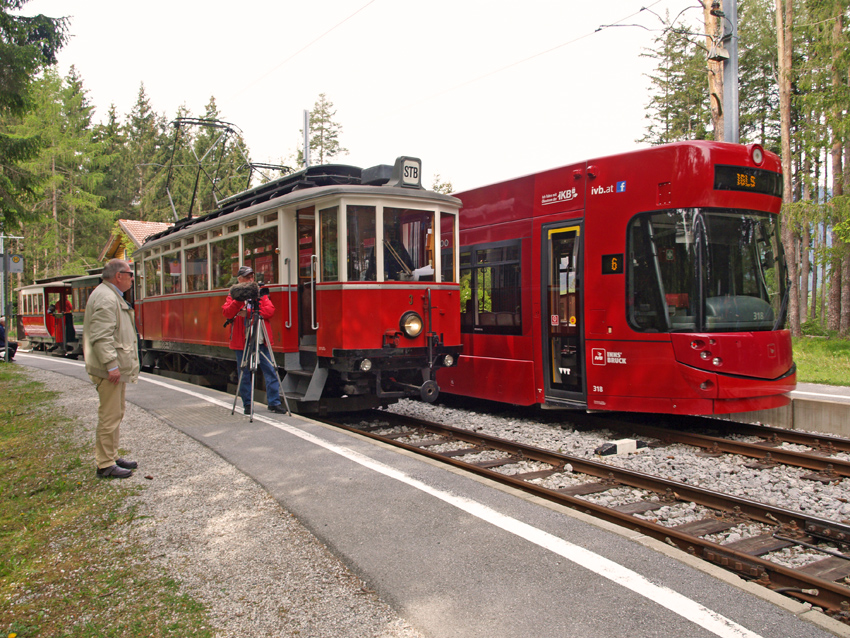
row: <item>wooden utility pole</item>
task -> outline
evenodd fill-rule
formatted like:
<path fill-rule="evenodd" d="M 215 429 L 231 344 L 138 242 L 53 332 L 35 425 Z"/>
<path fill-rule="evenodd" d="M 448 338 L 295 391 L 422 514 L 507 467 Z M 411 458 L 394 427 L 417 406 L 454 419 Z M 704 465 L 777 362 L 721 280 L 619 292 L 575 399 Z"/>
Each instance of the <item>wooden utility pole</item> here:
<path fill-rule="evenodd" d="M 720 6 L 718 2 L 703 2 L 706 45 L 709 52 L 707 61 L 708 75 L 708 83 L 710 103 L 710 115 L 714 132 L 714 140 L 719 141 L 724 141 L 724 78 L 723 70 L 724 64 L 723 57 L 718 49 L 720 45 L 720 34 L 722 27 L 723 13 L 718 10 Z M 717 22 L 719 17 L 721 23 Z"/>

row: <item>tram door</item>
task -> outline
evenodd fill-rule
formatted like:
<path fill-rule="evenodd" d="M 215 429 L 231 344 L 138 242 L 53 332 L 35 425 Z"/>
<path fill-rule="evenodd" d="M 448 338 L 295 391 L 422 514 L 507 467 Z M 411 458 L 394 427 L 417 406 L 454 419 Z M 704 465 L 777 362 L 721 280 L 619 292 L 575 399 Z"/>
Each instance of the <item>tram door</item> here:
<path fill-rule="evenodd" d="M 299 344 L 316 346 L 316 328 L 315 295 L 317 271 L 317 257 L 315 227 L 315 211 L 314 207 L 297 210 L 297 223 L 298 287 Z"/>
<path fill-rule="evenodd" d="M 544 227 L 543 238 L 545 247 L 543 264 L 545 269 L 542 285 L 543 305 L 546 310 L 544 336 L 544 373 L 546 377 L 546 396 L 555 399 L 584 402 L 584 372 L 581 317 L 581 225 L 572 225 L 567 227 Z"/>

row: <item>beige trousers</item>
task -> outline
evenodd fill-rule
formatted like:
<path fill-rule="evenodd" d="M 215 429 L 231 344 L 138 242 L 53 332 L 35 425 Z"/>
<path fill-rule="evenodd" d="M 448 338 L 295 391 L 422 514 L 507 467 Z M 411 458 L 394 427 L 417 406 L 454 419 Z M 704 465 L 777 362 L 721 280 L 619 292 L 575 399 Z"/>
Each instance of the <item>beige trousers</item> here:
<path fill-rule="evenodd" d="M 98 421 L 96 430 L 95 457 L 98 469 L 102 469 L 114 465 L 118 457 L 119 437 L 119 426 L 123 419 L 125 411 L 125 393 L 126 383 L 120 381 L 117 385 L 111 383 L 106 379 L 90 376 L 91 381 L 95 384 L 99 397 Z"/>

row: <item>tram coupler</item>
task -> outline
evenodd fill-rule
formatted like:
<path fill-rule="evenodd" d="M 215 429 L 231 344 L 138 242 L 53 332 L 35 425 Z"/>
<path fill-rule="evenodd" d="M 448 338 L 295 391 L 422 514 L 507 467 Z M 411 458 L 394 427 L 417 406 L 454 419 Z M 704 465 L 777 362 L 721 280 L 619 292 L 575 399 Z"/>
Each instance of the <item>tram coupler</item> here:
<path fill-rule="evenodd" d="M 420 386 L 412 384 L 404 383 L 397 381 L 393 382 L 395 386 L 406 389 L 413 392 L 419 392 L 420 398 L 427 403 L 433 403 L 439 395 L 440 389 L 436 382 L 432 380 L 427 380 Z"/>

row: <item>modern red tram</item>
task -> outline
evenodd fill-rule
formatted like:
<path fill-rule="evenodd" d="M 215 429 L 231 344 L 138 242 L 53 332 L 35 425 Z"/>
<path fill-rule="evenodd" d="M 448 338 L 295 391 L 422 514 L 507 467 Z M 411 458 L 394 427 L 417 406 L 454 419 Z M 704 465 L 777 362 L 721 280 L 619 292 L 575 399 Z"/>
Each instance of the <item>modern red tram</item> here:
<path fill-rule="evenodd" d="M 393 166 L 383 165 L 367 169 L 338 165 L 315 166 L 268 183 L 224 201 L 218 212 L 182 221 L 150 239 L 135 253 L 137 326 L 141 340 L 143 367 L 167 374 L 226 375 L 234 383 L 236 367 L 221 307 L 241 265 L 252 267 L 259 285 L 268 289 L 275 310 L 270 335 L 290 407 L 299 412 L 361 409 L 389 403 L 409 395 L 433 401 L 439 391 L 434 379 L 437 368 L 455 366 L 460 349 L 458 264 L 457 259 L 458 199 L 422 188 L 420 160 L 401 156 Z"/>
<path fill-rule="evenodd" d="M 780 159 L 758 146 L 699 141 L 676 143 L 580 163 L 460 193 L 460 259 L 462 356 L 456 367 L 439 371 L 438 380 L 444 392 L 516 404 L 583 409 L 684 414 L 719 414 L 766 409 L 786 405 L 797 381 L 789 331 L 783 328 L 786 316 L 786 275 L 778 222 L 782 191 Z"/>

